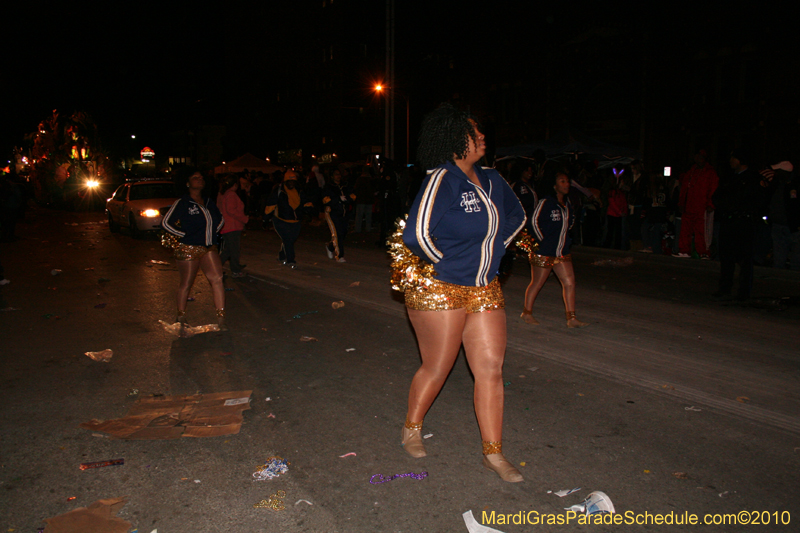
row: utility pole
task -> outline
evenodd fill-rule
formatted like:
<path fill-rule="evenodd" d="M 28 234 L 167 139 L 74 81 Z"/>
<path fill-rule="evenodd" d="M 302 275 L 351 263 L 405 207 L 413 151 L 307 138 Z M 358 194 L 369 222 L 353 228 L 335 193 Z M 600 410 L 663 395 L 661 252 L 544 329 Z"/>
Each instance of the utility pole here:
<path fill-rule="evenodd" d="M 395 0 L 386 0 L 386 55 L 385 82 L 386 86 L 390 88 L 387 94 L 387 98 L 385 110 L 385 138 L 384 157 L 394 160 L 394 98 L 395 76 Z"/>

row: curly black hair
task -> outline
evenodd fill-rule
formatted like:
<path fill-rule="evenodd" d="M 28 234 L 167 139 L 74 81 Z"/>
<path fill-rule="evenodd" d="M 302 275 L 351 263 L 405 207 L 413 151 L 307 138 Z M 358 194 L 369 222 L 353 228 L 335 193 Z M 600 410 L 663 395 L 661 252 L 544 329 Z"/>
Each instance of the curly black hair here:
<path fill-rule="evenodd" d="M 444 103 L 424 117 L 419 138 L 419 147 L 417 151 L 417 158 L 422 166 L 426 169 L 434 168 L 448 161 L 454 163 L 454 157 L 464 158 L 468 152 L 470 139 L 476 140 L 476 129 L 480 130 L 480 125 L 475 117 L 469 113 L 460 110 L 448 103 Z"/>

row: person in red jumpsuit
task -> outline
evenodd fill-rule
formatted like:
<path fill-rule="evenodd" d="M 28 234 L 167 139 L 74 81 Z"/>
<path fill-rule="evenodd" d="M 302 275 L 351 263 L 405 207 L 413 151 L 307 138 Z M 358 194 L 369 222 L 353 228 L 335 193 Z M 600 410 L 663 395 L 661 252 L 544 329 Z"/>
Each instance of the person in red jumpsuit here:
<path fill-rule="evenodd" d="M 695 163 L 686 174 L 682 177 L 680 187 L 679 208 L 682 214 L 679 242 L 679 252 L 676 257 L 690 258 L 692 237 L 694 239 L 695 249 L 702 259 L 708 259 L 708 244 L 705 237 L 706 215 L 714 211 L 712 196 L 717 188 L 719 179 L 714 169 L 707 161 L 707 154 L 705 150 L 700 150 L 694 157 Z"/>

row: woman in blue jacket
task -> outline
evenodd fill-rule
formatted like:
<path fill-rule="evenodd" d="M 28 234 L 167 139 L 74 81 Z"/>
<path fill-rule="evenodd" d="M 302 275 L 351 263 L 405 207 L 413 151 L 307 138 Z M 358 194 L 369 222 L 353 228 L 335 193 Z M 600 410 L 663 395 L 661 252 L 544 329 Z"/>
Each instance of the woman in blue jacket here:
<path fill-rule="evenodd" d="M 535 237 L 539 245 L 538 254 L 530 254 L 532 279 L 525 293 L 524 308 L 520 318 L 531 325 L 540 323 L 532 316 L 532 309 L 536 298 L 549 276 L 551 270 L 555 270 L 557 276 L 562 285 L 562 294 L 566 310 L 567 328 L 577 328 L 589 325 L 576 319 L 575 309 L 575 279 L 570 251 L 571 241 L 569 231 L 574 223 L 575 213 L 569 198 L 570 180 L 566 174 L 559 172 L 554 176 L 553 194 L 547 196 L 538 204 L 533 214 L 531 223 Z"/>
<path fill-rule="evenodd" d="M 180 284 L 177 296 L 177 322 L 181 323 L 181 336 L 186 322 L 185 318 L 188 296 L 198 271 L 202 269 L 212 287 L 213 297 L 218 323 L 221 329 L 225 329 L 225 294 L 222 265 L 218 251 L 219 233 L 224 223 L 223 217 L 211 198 L 204 199 L 202 193 L 205 183 L 202 173 L 196 172 L 187 180 L 188 193 L 174 203 L 162 220 L 162 228 L 174 237 L 177 242 L 172 245 L 180 277 Z"/>
<path fill-rule="evenodd" d="M 411 209 L 402 237 L 406 245 L 415 255 L 434 265 L 435 274 L 419 287 L 405 290 L 405 303 L 419 343 L 422 365 L 415 375 L 410 388 L 406 421 L 402 431 L 402 440 L 405 450 L 414 457 L 424 457 L 426 453 L 420 436 L 423 419 L 442 387 L 455 362 L 462 343 L 475 380 L 474 404 L 483 442 L 484 466 L 496 472 L 504 481 L 522 482 L 522 475 L 502 455 L 502 428 L 504 395 L 502 371 L 506 345 L 506 319 L 503 296 L 496 274 L 506 247 L 525 222 L 524 211 L 512 190 L 499 173 L 476 164 L 485 154 L 485 138 L 474 118 L 448 104 L 444 104 L 425 118 L 422 127 L 418 157 L 429 173 Z"/>

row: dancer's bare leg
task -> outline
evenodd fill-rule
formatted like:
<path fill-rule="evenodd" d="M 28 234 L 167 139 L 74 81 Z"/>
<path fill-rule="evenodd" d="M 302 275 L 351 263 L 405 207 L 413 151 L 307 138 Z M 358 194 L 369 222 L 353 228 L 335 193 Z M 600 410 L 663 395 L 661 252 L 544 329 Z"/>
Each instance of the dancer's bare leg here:
<path fill-rule="evenodd" d="M 504 394 L 502 371 L 507 339 L 505 309 L 467 314 L 463 334 L 463 343 L 467 359 L 475 380 L 474 391 L 474 405 L 483 441 L 502 441 L 502 431 Z"/>
<path fill-rule="evenodd" d="M 468 313 L 464 329 L 463 340 L 466 356 L 475 379 L 474 396 L 474 403 L 483 442 L 484 466 L 494 471 L 505 481 L 518 482 L 523 480 L 522 475 L 502 454 L 502 433 L 504 398 L 502 371 L 507 338 L 506 327 L 506 315 L 504 310 L 476 313 Z"/>
<path fill-rule="evenodd" d="M 440 391 L 456 360 L 462 341 L 462 336 L 467 312 L 463 309 L 440 311 L 421 311 L 408 309 L 408 314 L 417 336 L 422 362 L 412 381 L 409 394 L 407 420 L 414 423 L 421 422 Z"/>
<path fill-rule="evenodd" d="M 199 261 L 199 265 L 209 282 L 212 288 L 213 297 L 215 308 L 219 310 L 225 308 L 225 289 L 223 283 L 223 269 L 219 254 L 213 251 L 209 251 L 208 253 L 204 254 Z"/>
<path fill-rule="evenodd" d="M 573 267 L 571 262 L 565 262 L 554 265 L 554 270 L 562 286 L 562 293 L 567 319 L 567 326 L 572 328 L 583 327 L 590 324 L 582 322 L 575 317 L 576 285 Z"/>
<path fill-rule="evenodd" d="M 180 283 L 177 294 L 177 309 L 180 315 L 186 311 L 189 294 L 197 273 L 200 267 L 200 260 L 190 260 L 188 261 L 176 261 L 180 277 Z"/>
<path fill-rule="evenodd" d="M 532 317 L 532 311 L 535 300 L 549 276 L 552 267 L 540 267 L 531 265 L 531 281 L 526 290 L 524 302 L 524 309 L 521 318 L 526 322 L 532 324 L 536 324 L 540 323 L 536 319 Z"/>

